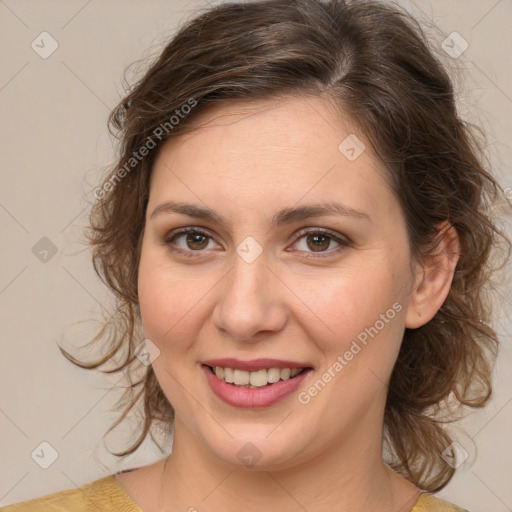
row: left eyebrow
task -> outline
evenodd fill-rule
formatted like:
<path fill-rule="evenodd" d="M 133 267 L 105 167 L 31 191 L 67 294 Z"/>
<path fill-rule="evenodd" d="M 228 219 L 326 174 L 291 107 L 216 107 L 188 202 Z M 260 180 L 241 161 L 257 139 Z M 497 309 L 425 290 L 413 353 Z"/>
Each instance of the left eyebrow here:
<path fill-rule="evenodd" d="M 272 226 L 275 227 L 277 226 L 311 218 L 327 215 L 338 215 L 373 222 L 369 214 L 338 203 L 324 203 L 320 204 L 307 205 L 294 208 L 288 208 L 281 210 L 275 214 L 272 220 Z"/>
<path fill-rule="evenodd" d="M 274 227 L 299 221 L 326 215 L 338 215 L 366 221 L 373 222 L 369 214 L 341 204 L 332 202 L 319 204 L 305 205 L 300 207 L 286 208 L 281 210 L 274 215 L 271 222 L 272 227 Z M 224 218 L 209 208 L 198 205 L 171 201 L 167 201 L 155 207 L 151 215 L 152 218 L 159 214 L 166 212 L 172 212 L 185 215 L 199 219 L 208 220 L 223 226 L 227 227 L 228 223 Z"/>

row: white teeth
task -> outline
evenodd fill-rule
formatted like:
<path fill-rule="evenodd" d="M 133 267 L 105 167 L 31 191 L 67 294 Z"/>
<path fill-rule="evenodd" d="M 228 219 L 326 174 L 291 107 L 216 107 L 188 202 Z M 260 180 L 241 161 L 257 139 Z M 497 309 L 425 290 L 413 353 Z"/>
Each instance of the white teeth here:
<path fill-rule="evenodd" d="M 250 381 L 249 372 L 247 371 L 235 369 L 233 370 L 234 376 L 234 384 L 239 385 L 246 385 L 250 383 Z"/>
<path fill-rule="evenodd" d="M 224 380 L 228 383 L 234 383 L 234 373 L 233 369 L 229 368 L 224 368 Z"/>
<path fill-rule="evenodd" d="M 280 380 L 287 380 L 296 376 L 304 369 L 302 368 L 275 368 L 263 369 L 251 372 L 243 370 L 215 366 L 214 371 L 215 375 L 226 382 L 235 385 L 250 388 L 254 388 L 266 386 L 268 384 L 276 383 Z"/>
<path fill-rule="evenodd" d="M 274 383 L 279 381 L 280 379 L 280 374 L 281 372 L 279 368 L 271 368 L 267 370 L 267 381 L 270 383 Z"/>
<path fill-rule="evenodd" d="M 267 385 L 267 372 L 266 368 L 261 370 L 252 372 L 249 373 L 249 377 L 250 383 L 252 386 L 259 387 Z"/>

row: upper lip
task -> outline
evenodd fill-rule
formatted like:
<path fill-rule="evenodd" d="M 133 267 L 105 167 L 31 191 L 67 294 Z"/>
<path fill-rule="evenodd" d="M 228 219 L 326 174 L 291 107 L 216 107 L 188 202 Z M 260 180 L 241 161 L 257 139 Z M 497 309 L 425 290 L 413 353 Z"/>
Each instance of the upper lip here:
<path fill-rule="evenodd" d="M 212 359 L 203 361 L 203 364 L 214 368 L 217 366 L 227 368 L 249 371 L 255 371 L 272 368 L 310 368 L 311 366 L 307 364 L 291 361 L 266 358 L 262 358 L 244 361 L 234 358 L 222 358 L 218 359 Z"/>

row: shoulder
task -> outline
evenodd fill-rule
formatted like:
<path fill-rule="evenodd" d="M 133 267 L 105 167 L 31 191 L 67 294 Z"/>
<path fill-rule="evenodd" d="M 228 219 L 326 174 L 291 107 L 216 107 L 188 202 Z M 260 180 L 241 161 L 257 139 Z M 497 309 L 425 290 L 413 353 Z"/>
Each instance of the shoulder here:
<path fill-rule="evenodd" d="M 143 512 L 140 508 L 136 505 L 117 482 L 113 474 L 84 485 L 79 488 L 65 490 L 30 500 L 10 505 L 0 508 L 0 512 L 89 512 L 93 510 L 97 512 Z"/>
<path fill-rule="evenodd" d="M 469 512 L 464 509 L 458 507 L 431 494 L 427 493 L 422 493 L 419 498 L 417 502 L 413 508 L 411 512 Z"/>

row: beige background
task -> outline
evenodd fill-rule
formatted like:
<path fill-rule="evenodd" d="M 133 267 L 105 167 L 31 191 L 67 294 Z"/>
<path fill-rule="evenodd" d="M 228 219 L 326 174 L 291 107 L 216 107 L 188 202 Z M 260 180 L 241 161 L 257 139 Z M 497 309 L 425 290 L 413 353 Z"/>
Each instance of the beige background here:
<path fill-rule="evenodd" d="M 107 453 L 101 437 L 116 416 L 110 411 L 119 395 L 114 389 L 118 377 L 76 369 L 59 354 L 56 342 L 65 337 L 83 344 L 96 327 L 91 322 L 76 323 L 99 317 L 110 297 L 93 272 L 81 231 L 87 220 L 88 205 L 100 170 L 114 161 L 112 142 L 106 131 L 106 116 L 122 94 L 121 77 L 126 64 L 157 50 L 160 43 L 204 1 L 154 0 L 145 2 L 130 0 L 37 0 L 0 0 L 0 69 L 1 149 L 0 226 L 3 239 L 0 270 L 0 304 L 2 332 L 0 367 L 0 506 L 82 484 L 121 469 L 146 464 L 163 456 L 149 443 L 121 463 Z M 408 0 L 400 3 L 433 24 L 435 44 L 446 61 L 467 72 L 458 81 L 463 112 L 486 129 L 494 169 L 512 197 L 511 149 L 512 119 L 512 30 L 512 0 Z M 474 512 L 504 512 L 512 509 L 512 404 L 510 304 L 510 287 L 503 289 L 502 316 L 498 327 L 503 343 L 497 370 L 495 394 L 489 407 L 463 421 L 467 434 L 458 440 L 470 456 L 441 495 Z M 441 41 L 456 30 L 470 46 L 456 61 L 441 51 Z M 58 42 L 58 49 L 45 60 L 30 45 L 45 30 Z M 30 455 L 41 452 L 40 442 L 48 442 L 59 455 L 49 469 L 42 469 Z M 119 447 L 123 432 L 107 437 L 108 447 Z M 502 211 L 503 221 L 510 220 L 510 212 Z"/>

